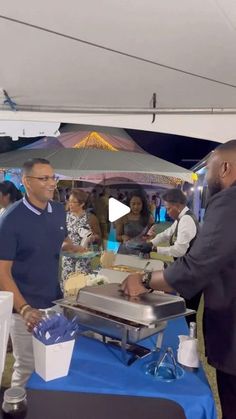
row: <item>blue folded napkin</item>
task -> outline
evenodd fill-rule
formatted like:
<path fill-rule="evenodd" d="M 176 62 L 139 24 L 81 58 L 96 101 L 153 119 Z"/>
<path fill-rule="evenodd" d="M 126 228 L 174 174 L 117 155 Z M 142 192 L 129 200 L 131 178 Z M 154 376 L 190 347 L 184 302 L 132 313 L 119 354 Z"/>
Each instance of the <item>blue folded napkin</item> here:
<path fill-rule="evenodd" d="M 33 330 L 33 336 L 44 344 L 47 345 L 69 341 L 75 338 L 76 333 L 79 327 L 78 326 L 77 319 L 75 316 L 72 320 L 68 320 L 63 314 L 58 313 L 50 317 L 43 318 Z"/>

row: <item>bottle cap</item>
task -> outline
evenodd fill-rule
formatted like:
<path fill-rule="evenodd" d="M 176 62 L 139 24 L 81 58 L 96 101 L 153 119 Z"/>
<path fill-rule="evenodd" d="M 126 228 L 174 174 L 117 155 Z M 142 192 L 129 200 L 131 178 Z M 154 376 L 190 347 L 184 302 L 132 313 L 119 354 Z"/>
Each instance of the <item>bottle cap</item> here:
<path fill-rule="evenodd" d="M 26 397 L 26 392 L 24 388 L 20 387 L 11 387 L 4 392 L 4 402 L 11 403 L 17 403 L 23 401 Z"/>
<path fill-rule="evenodd" d="M 190 322 L 189 329 L 189 336 L 192 338 L 197 338 L 197 327 L 196 322 Z"/>

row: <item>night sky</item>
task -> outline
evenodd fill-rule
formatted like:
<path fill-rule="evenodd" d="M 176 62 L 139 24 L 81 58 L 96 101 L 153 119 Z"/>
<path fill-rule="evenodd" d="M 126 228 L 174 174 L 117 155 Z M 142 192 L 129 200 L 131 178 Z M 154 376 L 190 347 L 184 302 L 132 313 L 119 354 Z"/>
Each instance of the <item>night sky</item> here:
<path fill-rule="evenodd" d="M 15 150 L 21 147 L 29 145 L 31 143 L 33 143 L 39 139 L 43 138 L 41 137 L 36 137 L 31 139 L 27 138 L 19 138 L 19 140 L 17 141 L 12 141 L 11 137 L 0 137 L 0 153 L 4 153 L 6 152 Z"/>
<path fill-rule="evenodd" d="M 136 141 L 136 143 L 146 151 L 156 156 L 186 168 L 188 169 L 192 167 L 196 164 L 218 145 L 219 143 L 211 141 L 196 139 L 182 136 L 135 130 L 126 130 L 129 135 Z M 192 161 L 183 161 L 186 159 Z"/>
<path fill-rule="evenodd" d="M 219 144 L 216 142 L 202 140 L 186 137 L 174 135 L 151 132 L 136 130 L 125 130 L 137 143 L 141 147 L 147 152 L 188 169 L 192 167 Z M 0 137 L 0 153 L 7 152 L 30 144 L 43 137 L 39 137 L 31 139 L 21 138 L 17 141 L 12 141 L 10 137 Z M 191 161 L 185 161 L 185 159 L 189 160 Z"/>

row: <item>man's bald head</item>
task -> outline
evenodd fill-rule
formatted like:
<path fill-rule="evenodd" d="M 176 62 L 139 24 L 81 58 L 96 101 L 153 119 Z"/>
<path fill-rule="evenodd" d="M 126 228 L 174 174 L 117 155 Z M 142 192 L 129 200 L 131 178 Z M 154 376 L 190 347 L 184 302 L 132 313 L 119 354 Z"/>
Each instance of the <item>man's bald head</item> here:
<path fill-rule="evenodd" d="M 222 156 L 227 156 L 229 159 L 234 158 L 236 159 L 236 138 L 235 140 L 231 140 L 223 144 L 221 144 L 216 148 L 215 152 L 219 153 Z"/>
<path fill-rule="evenodd" d="M 220 145 L 215 150 L 211 155 L 208 161 L 207 167 L 208 171 L 207 175 L 207 179 L 210 195 L 213 195 L 223 189 L 230 187 L 236 180 L 236 140 L 232 140 Z"/>

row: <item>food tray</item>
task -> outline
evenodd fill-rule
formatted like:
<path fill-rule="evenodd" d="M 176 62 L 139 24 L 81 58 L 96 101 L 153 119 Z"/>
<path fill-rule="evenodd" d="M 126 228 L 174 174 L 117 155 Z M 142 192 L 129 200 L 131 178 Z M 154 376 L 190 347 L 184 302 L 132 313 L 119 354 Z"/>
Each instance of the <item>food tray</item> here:
<path fill-rule="evenodd" d="M 143 273 L 144 270 L 141 268 L 137 268 L 132 266 L 122 265 L 114 265 L 110 267 L 110 269 L 115 271 L 126 272 L 127 274 L 132 273 Z"/>
<path fill-rule="evenodd" d="M 87 251 L 89 252 L 79 253 L 74 253 L 66 252 L 62 252 L 62 256 L 69 257 L 75 259 L 90 259 L 95 257 L 101 254 L 100 253 L 99 251 Z"/>
<path fill-rule="evenodd" d="M 145 325 L 156 324 L 157 322 L 181 315 L 186 314 L 186 308 L 184 299 L 180 297 L 168 294 L 155 292 L 143 294 L 141 296 L 133 298 L 125 295 L 120 289 L 119 284 L 106 284 L 98 286 L 86 287 L 81 289 L 78 295 L 77 300 L 78 303 L 89 308 L 121 318 L 139 323 Z"/>

